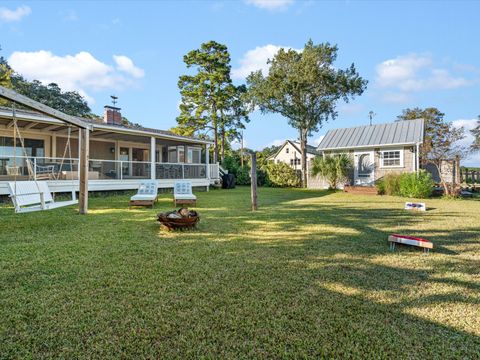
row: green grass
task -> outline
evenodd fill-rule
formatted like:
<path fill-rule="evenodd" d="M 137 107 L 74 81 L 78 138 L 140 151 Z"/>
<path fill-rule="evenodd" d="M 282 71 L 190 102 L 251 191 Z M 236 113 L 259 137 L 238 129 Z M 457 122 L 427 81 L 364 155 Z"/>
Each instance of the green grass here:
<path fill-rule="evenodd" d="M 172 233 L 161 230 L 154 217 L 156 212 L 171 208 L 170 196 L 163 194 L 156 209 L 127 209 L 127 196 L 91 199 L 89 216 L 80 216 L 74 207 L 14 216 L 12 208 L 0 208 L 0 358 L 279 358 L 471 359 L 480 357 L 480 200 L 427 200 L 430 212 L 410 213 L 402 210 L 405 198 L 363 196 L 317 191 L 260 188 L 259 193 L 259 212 L 249 212 L 249 189 L 239 189 L 198 193 L 201 221 L 197 231 Z M 388 250 L 387 235 L 396 232 L 430 238 L 436 248 L 430 256 L 424 256 L 420 250 L 402 247 L 393 253 Z"/>

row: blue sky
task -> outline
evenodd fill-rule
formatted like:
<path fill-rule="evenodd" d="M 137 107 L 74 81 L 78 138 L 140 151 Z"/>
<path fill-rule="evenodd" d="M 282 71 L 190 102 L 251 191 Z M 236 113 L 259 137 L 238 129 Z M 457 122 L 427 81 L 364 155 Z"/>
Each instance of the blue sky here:
<path fill-rule="evenodd" d="M 369 80 L 367 91 L 349 104 L 338 103 L 339 117 L 326 125 L 309 140 L 313 145 L 328 129 L 367 124 L 369 110 L 376 112 L 375 123 L 391 122 L 406 107 L 436 106 L 444 112 L 448 120 L 471 129 L 480 110 L 480 29 L 477 25 L 480 2 L 433 2 L 385 2 L 337 1 L 325 2 L 282 0 L 247 0 L 239 1 L 152 2 L 130 1 L 107 2 L 81 1 L 76 2 L 0 1 L 0 42 L 2 53 L 18 71 L 27 77 L 56 82 L 66 89 L 79 91 L 87 97 L 94 112 L 101 114 L 110 94 L 116 94 L 124 116 L 143 125 L 165 129 L 174 126 L 180 98 L 177 86 L 178 76 L 187 72 L 181 57 L 205 41 L 213 40 L 226 44 L 231 54 L 235 82 L 242 83 L 246 74 L 255 69 L 267 69 L 264 61 L 280 47 L 301 48 L 310 37 L 316 43 L 328 41 L 339 46 L 337 67 L 345 67 L 353 62 L 362 76 Z M 257 149 L 290 138 L 296 138 L 297 134 L 281 116 L 253 113 L 245 134 L 247 145 Z M 466 164 L 480 164 L 480 156 L 472 156 Z"/>

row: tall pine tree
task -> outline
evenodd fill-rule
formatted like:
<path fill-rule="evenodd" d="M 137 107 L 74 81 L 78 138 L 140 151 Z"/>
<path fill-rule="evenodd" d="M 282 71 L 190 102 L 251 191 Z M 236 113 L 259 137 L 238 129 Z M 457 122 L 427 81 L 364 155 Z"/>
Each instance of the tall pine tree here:
<path fill-rule="evenodd" d="M 227 47 L 214 41 L 201 44 L 200 49 L 193 50 L 183 57 L 187 68 L 195 68 L 196 74 L 180 76 L 178 83 L 181 95 L 180 114 L 177 118 L 178 127 L 174 128 L 176 132 L 185 134 L 212 133 L 214 142 L 213 153 L 213 161 L 218 162 L 220 145 L 222 144 L 222 154 L 224 154 L 225 144 L 230 133 L 244 126 L 242 121 L 248 121 L 247 111 L 243 104 L 243 98 L 241 94 L 245 92 L 244 87 L 237 87 L 232 84 L 231 75 L 230 57 Z"/>

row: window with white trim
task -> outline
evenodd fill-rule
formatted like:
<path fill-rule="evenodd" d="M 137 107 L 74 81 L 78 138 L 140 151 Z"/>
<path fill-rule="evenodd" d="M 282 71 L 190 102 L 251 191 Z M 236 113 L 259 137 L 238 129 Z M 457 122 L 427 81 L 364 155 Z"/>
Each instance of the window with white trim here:
<path fill-rule="evenodd" d="M 381 167 L 403 167 L 403 151 L 401 150 L 385 150 L 381 151 Z"/>
<path fill-rule="evenodd" d="M 187 163 L 192 163 L 197 164 L 201 163 L 201 148 L 191 147 L 188 148 L 187 157 Z"/>

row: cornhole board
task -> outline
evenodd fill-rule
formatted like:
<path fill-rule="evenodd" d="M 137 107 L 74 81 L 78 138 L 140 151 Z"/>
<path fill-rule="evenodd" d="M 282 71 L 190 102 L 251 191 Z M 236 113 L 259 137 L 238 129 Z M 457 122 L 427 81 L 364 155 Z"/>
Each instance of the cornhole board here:
<path fill-rule="evenodd" d="M 417 237 L 408 236 L 397 234 L 392 234 L 387 238 L 390 244 L 390 248 L 393 252 L 397 243 L 407 245 L 423 248 L 425 253 L 429 253 L 429 249 L 433 249 L 433 243 L 425 239 Z"/>
<path fill-rule="evenodd" d="M 426 211 L 426 204 L 424 203 L 418 203 L 410 202 L 406 202 L 405 205 L 405 210 L 423 211 Z"/>

